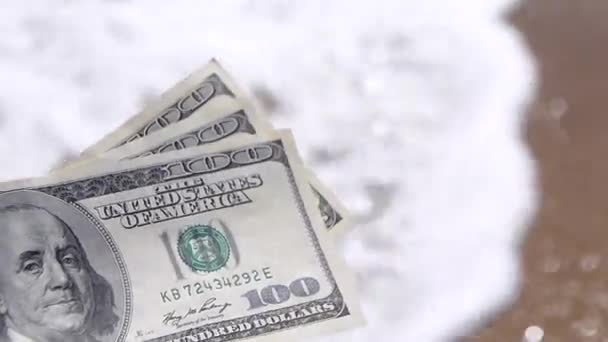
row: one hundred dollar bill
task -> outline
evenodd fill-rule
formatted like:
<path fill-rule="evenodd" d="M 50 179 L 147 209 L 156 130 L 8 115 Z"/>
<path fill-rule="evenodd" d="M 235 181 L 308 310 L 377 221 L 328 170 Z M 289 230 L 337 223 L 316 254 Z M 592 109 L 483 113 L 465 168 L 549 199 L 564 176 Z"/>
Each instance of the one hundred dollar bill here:
<path fill-rule="evenodd" d="M 63 169 L 72 170 L 96 158 L 113 159 L 130 159 L 192 147 L 210 144 L 240 134 L 258 135 L 262 137 L 273 134 L 274 130 L 267 118 L 255 111 L 252 102 L 236 84 L 228 73 L 214 60 L 207 65 L 180 82 L 162 96 L 158 102 L 150 106 L 81 154 L 80 158 L 63 167 Z M 336 235 L 344 232 L 348 226 L 348 214 L 331 190 L 324 186 L 312 171 L 308 171 L 309 178 L 328 231 L 332 231 Z M 201 89 L 205 89 L 205 96 L 200 95 Z"/>
<path fill-rule="evenodd" d="M 92 341 L 237 341 L 252 338 L 256 341 L 282 341 L 349 328 L 361 322 L 352 280 L 341 259 L 320 235 L 327 234 L 290 135 L 283 132 L 254 142 L 245 139 L 208 147 L 197 147 L 130 160 L 92 163 L 69 174 L 55 174 L 42 179 L 30 179 L 0 184 L 0 220 L 4 236 L 0 241 L 3 319 L 7 323 L 9 335 L 33 340 Z"/>
<path fill-rule="evenodd" d="M 234 81 L 232 77 L 222 68 L 216 60 L 212 60 L 208 63 L 194 72 L 161 95 L 159 99 L 148 105 L 139 113 L 135 115 L 117 129 L 107 135 L 99 141 L 82 152 L 80 156 L 93 156 L 144 137 L 171 124 L 189 119 L 196 110 L 203 108 L 213 99 L 225 97 L 244 102 L 249 101 L 244 92 Z"/>

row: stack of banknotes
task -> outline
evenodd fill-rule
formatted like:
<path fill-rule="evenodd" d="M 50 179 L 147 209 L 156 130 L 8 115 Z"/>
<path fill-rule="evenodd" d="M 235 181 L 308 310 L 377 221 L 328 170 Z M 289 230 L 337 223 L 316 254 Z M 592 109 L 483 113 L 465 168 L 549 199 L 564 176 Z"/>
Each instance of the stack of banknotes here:
<path fill-rule="evenodd" d="M 211 61 L 164 93 L 161 97 L 80 155 L 43 178 L 19 180 L 0 184 L 0 228 L 3 234 L 0 243 L 0 341 L 166 341 L 179 342 L 208 341 L 291 341 L 353 328 L 362 323 L 353 277 L 333 244 L 337 236 L 348 228 L 348 215 L 333 195 L 301 161 L 289 130 L 275 130 L 262 112 L 216 61 Z"/>

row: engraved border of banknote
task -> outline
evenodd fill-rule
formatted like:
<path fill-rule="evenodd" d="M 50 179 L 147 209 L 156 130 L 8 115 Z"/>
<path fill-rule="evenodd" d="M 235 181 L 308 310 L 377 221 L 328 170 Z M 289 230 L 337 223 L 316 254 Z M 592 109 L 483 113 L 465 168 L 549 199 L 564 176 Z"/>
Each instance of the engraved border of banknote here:
<path fill-rule="evenodd" d="M 198 109 L 205 106 L 209 101 L 222 95 L 243 101 L 247 98 L 244 91 L 235 83 L 233 79 L 220 65 L 216 60 L 212 59 L 209 63 L 201 67 L 160 96 L 158 100 L 148 105 L 140 112 L 133 116 L 114 131 L 108 134 L 96 143 L 86 149 L 81 153 L 82 157 L 93 156 L 138 139 L 154 131 L 165 127 L 171 123 L 172 116 L 178 116 L 180 121 L 187 119 Z M 205 89 L 209 93 L 200 93 Z"/>
<path fill-rule="evenodd" d="M 213 75 L 215 81 L 224 81 L 219 89 L 233 89 L 226 92 L 230 94 L 239 94 L 226 97 L 217 97 L 209 99 L 192 111 L 188 112 L 188 116 L 153 132 L 147 134 L 142 138 L 140 133 L 132 134 L 138 128 L 128 129 L 133 125 L 135 127 L 156 122 L 165 114 L 160 114 L 153 119 L 135 121 L 134 118 L 106 137 L 89 150 L 96 151 L 95 146 L 103 146 L 112 141 L 119 141 L 130 134 L 130 143 L 126 144 L 122 143 L 116 147 L 105 152 L 87 156 L 87 151 L 83 152 L 81 159 L 75 161 L 63 168 L 70 170 L 95 158 L 116 159 L 134 158 L 155 153 L 171 144 L 177 144 L 182 136 L 213 129 L 232 116 L 239 123 L 238 117 L 246 120 L 242 130 L 240 125 L 222 138 L 241 132 L 264 136 L 271 134 L 274 130 L 268 119 L 254 110 L 253 104 L 217 62 L 213 61 L 206 66 L 180 82 L 168 93 L 175 95 L 174 93 L 181 94 L 181 98 L 174 103 L 179 103 L 189 97 L 182 94 L 190 94 L 207 82 L 208 77 L 203 76 L 209 74 Z M 340 203 L 332 192 L 309 169 L 308 173 L 311 185 L 319 200 L 319 208 L 323 213 L 327 229 L 332 232 L 332 236 L 336 236 L 345 232 L 350 224 L 347 211 Z M 148 108 L 135 117 L 152 117 L 158 110 Z M 161 99 L 160 103 L 171 103 L 176 100 Z M 188 88 L 191 83 L 197 84 L 196 88 Z M 182 89 L 178 92 L 171 92 L 175 89 Z M 212 143 L 212 140 L 198 144 Z M 143 146 L 155 146 L 150 149 Z M 195 81 L 202 78 L 202 82 Z"/>

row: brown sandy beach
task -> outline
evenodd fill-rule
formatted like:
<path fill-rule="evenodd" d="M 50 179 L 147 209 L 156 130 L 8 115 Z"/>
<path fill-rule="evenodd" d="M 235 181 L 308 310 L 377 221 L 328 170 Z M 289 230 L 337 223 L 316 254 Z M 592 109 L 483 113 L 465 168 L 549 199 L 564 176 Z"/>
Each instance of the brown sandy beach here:
<path fill-rule="evenodd" d="M 606 179 L 608 175 L 608 111 L 606 107 L 608 100 L 608 1 L 596 0 L 527 0 L 512 16 L 512 20 L 522 32 L 539 65 L 540 88 L 536 102 L 531 108 L 527 137 L 538 164 L 542 193 L 542 205 L 534 226 L 524 246 L 524 280 L 521 295 L 517 303 L 467 340 L 495 342 L 510 341 L 521 342 L 526 328 L 534 325 L 544 329 L 544 342 L 608 341 L 608 185 Z"/>

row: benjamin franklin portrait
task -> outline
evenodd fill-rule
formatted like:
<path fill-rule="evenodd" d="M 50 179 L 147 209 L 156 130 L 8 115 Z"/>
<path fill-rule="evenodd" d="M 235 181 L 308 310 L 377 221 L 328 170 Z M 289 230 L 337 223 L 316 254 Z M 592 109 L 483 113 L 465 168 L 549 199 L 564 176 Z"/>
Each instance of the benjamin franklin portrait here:
<path fill-rule="evenodd" d="M 0 310 L 0 342 L 86 342 L 107 341 L 104 337 L 113 335 L 120 320 L 116 311 L 114 293 L 111 283 L 94 269 L 74 229 L 56 215 L 41 207 L 29 204 L 14 204 L 0 207 Z"/>

